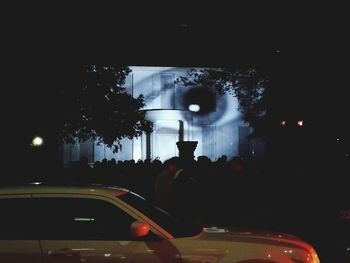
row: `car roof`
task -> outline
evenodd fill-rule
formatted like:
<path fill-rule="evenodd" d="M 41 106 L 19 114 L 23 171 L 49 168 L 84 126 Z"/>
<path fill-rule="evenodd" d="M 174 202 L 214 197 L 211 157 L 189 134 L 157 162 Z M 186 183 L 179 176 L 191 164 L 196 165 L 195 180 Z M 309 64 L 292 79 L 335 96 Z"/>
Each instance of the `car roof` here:
<path fill-rule="evenodd" d="M 116 196 L 121 196 L 131 191 L 127 189 L 114 186 L 109 186 L 97 184 L 81 185 L 50 185 L 40 182 L 34 182 L 30 183 L 21 185 L 16 185 L 0 186 L 0 195 L 23 194 L 89 194 L 109 196 L 111 195 Z"/>

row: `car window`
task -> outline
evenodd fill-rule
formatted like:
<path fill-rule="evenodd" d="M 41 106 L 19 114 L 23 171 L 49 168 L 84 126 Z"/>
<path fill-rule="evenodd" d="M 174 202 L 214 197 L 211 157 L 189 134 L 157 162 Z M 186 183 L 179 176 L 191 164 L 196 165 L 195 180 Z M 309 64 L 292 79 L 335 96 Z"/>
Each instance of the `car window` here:
<path fill-rule="evenodd" d="M 128 240 L 132 239 L 130 232 L 130 224 L 136 220 L 118 207 L 108 202 L 101 200 L 82 198 L 33 198 L 36 212 L 35 218 L 40 239 L 67 240 Z"/>
<path fill-rule="evenodd" d="M 34 231 L 32 223 L 30 204 L 31 199 L 27 198 L 13 198 L 9 199 L 0 199 L 0 240 L 14 240 L 18 239 L 20 240 L 31 239 L 35 239 L 34 235 Z"/>

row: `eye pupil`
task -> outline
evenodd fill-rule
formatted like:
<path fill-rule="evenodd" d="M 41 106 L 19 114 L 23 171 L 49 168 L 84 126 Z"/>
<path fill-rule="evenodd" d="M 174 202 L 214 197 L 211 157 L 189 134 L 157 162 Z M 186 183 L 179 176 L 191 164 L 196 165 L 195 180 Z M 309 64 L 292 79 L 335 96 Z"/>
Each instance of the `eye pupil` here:
<path fill-rule="evenodd" d="M 184 96 L 184 100 L 185 108 L 199 115 L 203 115 L 207 114 L 216 110 L 216 93 L 208 88 L 204 88 L 200 87 L 202 88 L 194 88 L 188 91 Z"/>

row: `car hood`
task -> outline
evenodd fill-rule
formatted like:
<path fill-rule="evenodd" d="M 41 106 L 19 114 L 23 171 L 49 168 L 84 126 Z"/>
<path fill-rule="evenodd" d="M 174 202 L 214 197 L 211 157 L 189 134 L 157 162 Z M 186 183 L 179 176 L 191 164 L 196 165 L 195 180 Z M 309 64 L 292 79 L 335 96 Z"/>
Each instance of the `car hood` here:
<path fill-rule="evenodd" d="M 195 237 L 202 240 L 223 241 L 232 241 L 255 244 L 263 244 L 277 246 L 289 247 L 293 247 L 308 250 L 312 248 L 309 244 L 295 236 L 288 234 L 270 231 L 243 228 L 227 227 L 213 226 L 208 227 L 203 227 L 203 231 L 199 235 Z"/>
<path fill-rule="evenodd" d="M 183 256 L 184 262 L 216 262 L 257 262 L 258 259 L 262 262 L 284 262 L 288 263 L 295 262 L 319 262 L 317 256 L 312 246 L 294 236 L 286 234 L 259 230 L 227 227 L 204 227 L 201 233 L 193 237 L 174 239 L 173 242 Z M 312 257 L 313 261 L 309 261 Z"/>

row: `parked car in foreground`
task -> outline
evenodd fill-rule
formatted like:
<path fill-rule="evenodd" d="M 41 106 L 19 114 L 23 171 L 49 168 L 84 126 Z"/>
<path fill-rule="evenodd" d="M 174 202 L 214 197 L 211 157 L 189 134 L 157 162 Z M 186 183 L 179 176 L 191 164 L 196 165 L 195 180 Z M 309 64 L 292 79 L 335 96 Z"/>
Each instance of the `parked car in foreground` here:
<path fill-rule="evenodd" d="M 45 186 L 38 183 L 37 185 L 9 187 L 0 187 L 0 262 L 42 263 L 65 262 L 87 262 L 91 263 L 124 262 L 164 262 L 171 263 L 176 262 L 209 263 L 213 262 L 250 263 L 319 263 L 317 254 L 311 245 L 293 236 L 280 233 L 213 227 L 202 227 L 195 224 L 182 222 L 163 211 L 136 194 L 125 189 L 113 187 L 96 186 Z"/>

